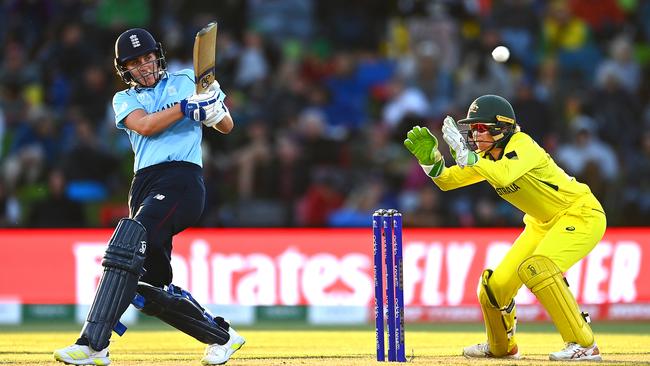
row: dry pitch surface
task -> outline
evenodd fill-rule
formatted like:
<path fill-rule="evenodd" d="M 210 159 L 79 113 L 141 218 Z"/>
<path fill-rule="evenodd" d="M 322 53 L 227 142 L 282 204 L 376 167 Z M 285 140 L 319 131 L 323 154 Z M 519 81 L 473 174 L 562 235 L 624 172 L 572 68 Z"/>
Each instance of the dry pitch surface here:
<path fill-rule="evenodd" d="M 287 330 L 274 325 L 269 327 L 241 328 L 240 333 L 246 337 L 248 343 L 226 364 L 230 366 L 245 365 L 302 365 L 380 365 L 375 359 L 374 329 L 368 327 L 346 328 L 310 328 L 303 326 L 289 326 Z M 480 360 L 468 360 L 458 355 L 463 346 L 482 340 L 484 336 L 479 325 L 407 326 L 406 345 L 410 364 L 426 365 L 554 365 L 565 364 L 547 361 L 548 353 L 561 348 L 561 340 L 548 324 L 538 325 L 522 325 L 518 334 L 519 342 L 524 358 L 518 361 Z M 133 326 L 123 337 L 115 337 L 111 347 L 112 365 L 199 365 L 203 350 L 203 346 L 187 336 L 170 328 L 144 325 Z M 33 365 L 63 365 L 53 361 L 52 350 L 72 343 L 78 334 L 78 327 L 70 325 L 29 325 L 20 327 L 0 327 L 0 364 Z M 599 363 L 580 363 L 580 365 L 650 365 L 650 323 L 596 324 L 597 340 L 606 361 Z"/>

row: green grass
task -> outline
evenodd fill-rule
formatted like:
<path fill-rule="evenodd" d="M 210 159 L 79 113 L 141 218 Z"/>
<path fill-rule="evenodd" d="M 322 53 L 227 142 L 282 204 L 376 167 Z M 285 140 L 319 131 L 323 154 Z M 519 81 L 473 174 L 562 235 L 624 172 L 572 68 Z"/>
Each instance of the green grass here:
<path fill-rule="evenodd" d="M 374 329 L 369 326 L 349 327 L 309 327 L 304 325 L 271 323 L 253 327 L 240 327 L 240 333 L 247 338 L 247 344 L 229 361 L 227 365 L 305 365 L 379 365 L 375 360 Z M 519 361 L 481 360 L 468 360 L 458 355 L 463 346 L 481 341 L 484 337 L 482 326 L 476 324 L 414 325 L 407 325 L 406 340 L 407 353 L 413 364 L 428 365 L 559 365 L 548 361 L 548 353 L 560 349 L 562 345 L 561 339 L 549 324 L 522 324 L 518 331 L 519 346 L 525 358 Z M 203 345 L 183 334 L 168 327 L 148 322 L 133 327 L 122 337 L 114 337 L 111 346 L 111 359 L 115 365 L 199 365 L 203 350 Z M 37 365 L 57 365 L 51 355 L 54 349 L 68 345 L 77 338 L 79 330 L 78 325 L 54 324 L 28 324 L 18 327 L 0 327 L 0 364 Z M 598 365 L 625 365 L 650 364 L 650 323 L 601 323 L 594 326 L 598 343 L 606 360 Z"/>

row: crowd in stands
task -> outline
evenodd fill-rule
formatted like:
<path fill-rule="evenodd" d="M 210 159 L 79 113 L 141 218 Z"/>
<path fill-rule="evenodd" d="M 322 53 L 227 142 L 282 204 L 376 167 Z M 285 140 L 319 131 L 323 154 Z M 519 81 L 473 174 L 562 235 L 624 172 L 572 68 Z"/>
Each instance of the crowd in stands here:
<path fill-rule="evenodd" d="M 195 32 L 212 19 L 219 20 L 217 74 L 236 124 L 230 136 L 204 129 L 204 171 L 208 194 L 201 227 L 323 227 L 370 226 L 372 212 L 378 208 L 396 208 L 404 213 L 406 226 L 441 227 L 520 226 L 522 215 L 483 184 L 443 193 L 434 186 L 402 144 L 406 131 L 416 124 L 438 132 L 445 114 L 462 119 L 471 101 L 482 94 L 498 94 L 511 101 L 522 130 L 534 137 L 569 174 L 588 184 L 607 210 L 609 226 L 650 225 L 650 63 L 650 0 L 481 0 L 459 1 L 431 0 L 350 1 L 334 0 L 215 1 L 133 0 L 11 0 L 0 2 L 0 227 L 109 227 L 128 214 L 126 199 L 134 161 L 127 135 L 116 128 L 111 102 L 114 93 L 126 87 L 113 70 L 114 38 L 128 28 L 145 27 L 163 44 L 170 72 L 192 67 L 192 45 Z M 496 63 L 489 54 L 496 45 L 508 45 L 512 57 L 505 63 Z M 454 163 L 443 143 L 447 164 Z"/>

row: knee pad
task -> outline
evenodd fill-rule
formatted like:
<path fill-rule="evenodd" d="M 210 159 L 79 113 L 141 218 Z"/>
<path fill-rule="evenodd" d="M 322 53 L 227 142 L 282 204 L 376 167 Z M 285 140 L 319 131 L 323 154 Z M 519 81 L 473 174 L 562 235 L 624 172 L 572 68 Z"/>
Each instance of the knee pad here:
<path fill-rule="evenodd" d="M 82 337 L 87 338 L 91 347 L 96 350 L 102 350 L 108 346 L 111 333 L 113 328 L 130 303 L 135 293 L 137 284 L 142 271 L 145 258 L 147 242 L 147 235 L 144 226 L 135 220 L 124 218 L 118 224 L 108 244 L 102 263 L 104 271 L 86 321 L 81 333 Z"/>
<path fill-rule="evenodd" d="M 484 319 L 490 352 L 497 357 L 506 355 L 515 344 L 514 336 L 516 329 L 516 312 L 514 299 L 504 306 L 497 303 L 494 295 L 489 285 L 489 278 L 493 271 L 488 269 L 482 273 L 478 291 L 478 297 L 481 307 Z"/>
<path fill-rule="evenodd" d="M 220 317 L 214 317 L 207 311 L 193 298 L 189 292 L 171 284 L 165 288 L 156 287 L 144 282 L 139 282 L 137 286 L 137 294 L 133 302 L 136 308 L 148 315 L 156 317 L 200 341 L 207 344 L 225 344 L 230 338 L 228 331 L 229 327 L 228 323 Z"/>
<path fill-rule="evenodd" d="M 550 258 L 540 255 L 533 255 L 524 261 L 518 268 L 519 277 L 537 298 L 547 311 L 565 342 L 571 342 L 579 344 L 584 347 L 590 347 L 594 341 L 593 333 L 588 323 L 588 314 L 581 313 L 578 305 L 573 295 L 569 290 L 567 282 L 558 266 Z"/>

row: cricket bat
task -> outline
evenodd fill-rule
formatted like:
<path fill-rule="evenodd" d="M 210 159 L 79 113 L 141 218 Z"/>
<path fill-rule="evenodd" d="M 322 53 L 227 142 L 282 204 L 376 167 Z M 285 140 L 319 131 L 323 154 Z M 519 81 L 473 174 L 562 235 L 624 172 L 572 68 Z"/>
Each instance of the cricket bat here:
<path fill-rule="evenodd" d="M 195 75 L 195 88 L 197 94 L 205 92 L 208 88 L 215 80 L 216 50 L 217 22 L 211 22 L 196 34 L 193 51 L 193 63 Z"/>

